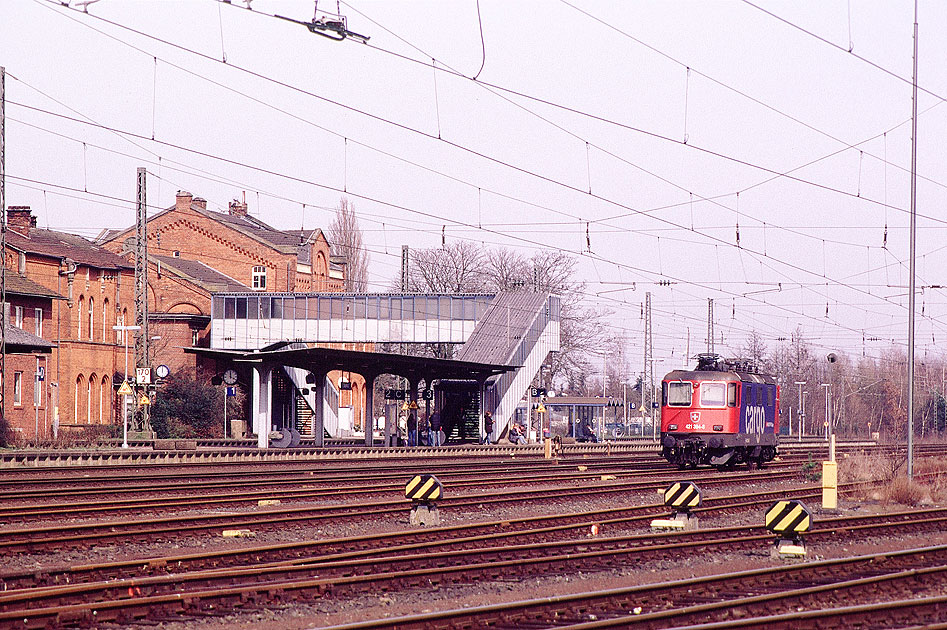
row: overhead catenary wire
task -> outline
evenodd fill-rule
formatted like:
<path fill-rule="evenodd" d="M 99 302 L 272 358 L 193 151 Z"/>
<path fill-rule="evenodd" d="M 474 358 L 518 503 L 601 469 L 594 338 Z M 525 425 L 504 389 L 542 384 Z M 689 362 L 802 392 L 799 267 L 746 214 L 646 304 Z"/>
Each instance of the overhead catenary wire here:
<path fill-rule="evenodd" d="M 161 140 L 155 140 L 156 143 L 226 163 L 252 169 L 264 173 L 342 193 L 347 191 L 337 187 L 278 172 L 187 147 Z M 348 190 L 349 195 L 423 216 L 433 220 L 441 220 L 438 215 L 397 204 L 389 204 L 380 199 L 359 195 Z M 140 139 L 146 139 L 141 134 L 97 124 L 92 122 L 69 117 L 51 112 L 45 112 L 52 115 L 71 120 L 78 123 L 101 128 Z M 549 247 L 549 244 L 500 232 L 494 229 L 478 226 L 478 228 L 497 235 L 505 236 L 536 247 Z M 807 273 L 814 273 L 804 266 L 777 260 L 781 264 L 793 269 Z M 708 239 L 726 244 L 726 240 L 710 235 L 705 235 Z M 455 224 L 473 228 L 472 224 L 463 221 L 451 220 Z M 749 252 L 754 255 L 760 255 L 761 252 L 740 246 L 740 250 Z M 661 218 L 663 222 L 683 228 L 683 226 Z M 37 109 L 22 105 L 30 109 Z M 590 252 L 590 241 L 588 244 Z"/>
<path fill-rule="evenodd" d="M 152 37 L 152 38 L 165 43 L 168 43 L 164 41 L 166 40 L 162 40 L 146 34 L 144 34 L 145 36 Z M 632 212 L 637 213 L 641 213 L 641 211 L 635 210 Z M 128 28 L 121 25 L 117 25 L 124 28 Z M 137 32 L 139 31 L 135 31 L 132 28 L 133 32 Z M 169 45 L 173 45 L 175 46 L 177 45 L 171 44 Z M 190 50 L 185 48 L 184 48 L 186 50 Z M 38 1 L 40 0 L 36 0 L 34 1 Z M 779 226 L 775 226 L 773 227 L 777 227 Z M 186 69 L 185 71 L 187 71 Z M 606 201 L 608 201 L 607 199 Z"/>

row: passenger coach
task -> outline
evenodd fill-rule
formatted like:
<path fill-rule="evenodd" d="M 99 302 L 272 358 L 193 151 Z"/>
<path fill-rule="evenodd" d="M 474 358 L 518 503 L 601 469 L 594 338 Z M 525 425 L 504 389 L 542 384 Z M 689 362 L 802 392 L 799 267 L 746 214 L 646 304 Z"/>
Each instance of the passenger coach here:
<path fill-rule="evenodd" d="M 775 377 L 758 373 L 751 363 L 721 359 L 716 354 L 699 354 L 696 370 L 676 370 L 667 374 L 662 382 L 661 425 L 662 457 L 681 468 L 711 465 L 720 468 L 732 467 L 738 464 L 760 465 L 775 458 L 779 426 L 779 390 Z"/>

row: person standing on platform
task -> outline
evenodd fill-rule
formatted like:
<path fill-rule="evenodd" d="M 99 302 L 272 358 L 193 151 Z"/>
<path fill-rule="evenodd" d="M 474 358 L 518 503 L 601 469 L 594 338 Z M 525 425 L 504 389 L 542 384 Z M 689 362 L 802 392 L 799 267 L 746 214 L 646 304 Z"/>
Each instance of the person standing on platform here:
<path fill-rule="evenodd" d="M 413 411 L 409 413 L 407 420 L 407 446 L 417 446 L 417 438 L 418 434 L 417 427 L 417 420 Z"/>
<path fill-rule="evenodd" d="M 431 446 L 430 437 L 430 429 L 429 418 L 426 417 L 419 414 L 418 419 L 418 445 L 424 445 Z"/>
<path fill-rule="evenodd" d="M 484 420 L 484 428 L 485 434 L 481 442 L 483 444 L 489 444 L 493 442 L 491 437 L 494 429 L 494 421 L 491 412 L 487 411 L 486 410 Z"/>
<path fill-rule="evenodd" d="M 430 431 L 429 444 L 432 446 L 440 446 L 440 412 L 435 410 L 430 419 Z"/>

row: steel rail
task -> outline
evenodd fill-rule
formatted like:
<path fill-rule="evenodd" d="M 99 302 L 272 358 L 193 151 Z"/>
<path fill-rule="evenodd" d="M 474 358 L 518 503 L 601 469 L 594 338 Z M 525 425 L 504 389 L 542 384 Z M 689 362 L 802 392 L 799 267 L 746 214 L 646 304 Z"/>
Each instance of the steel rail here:
<path fill-rule="evenodd" d="M 351 503 L 266 509 L 253 512 L 236 512 L 171 516 L 156 518 L 80 523 L 70 523 L 39 527 L 13 528 L 0 530 L 0 551 L 5 552 L 20 549 L 34 550 L 59 546 L 80 546 L 94 542 L 130 537 L 139 540 L 159 538 L 222 528 L 248 528 L 256 526 L 273 526 L 318 519 L 366 517 L 406 512 L 408 505 L 405 499 L 393 501 L 360 501 Z M 574 498 L 578 487 L 544 489 L 540 495 L 535 489 L 497 491 L 486 494 L 474 494 L 442 498 L 438 503 L 442 507 L 463 507 L 520 502 L 528 499 L 532 502 Z M 634 482 L 602 481 L 603 485 L 585 486 L 580 489 L 587 496 L 625 495 L 632 491 L 657 488 L 661 486 Z M 703 482 L 705 486 L 732 484 L 732 474 Z M 747 479 L 767 480 L 766 473 L 747 473 Z"/>
<path fill-rule="evenodd" d="M 557 542 L 565 537 L 590 531 L 590 525 L 596 525 L 603 531 L 622 530 L 634 525 L 648 522 L 668 508 L 658 504 L 588 511 L 430 528 L 424 531 L 408 530 L 342 538 L 274 544 L 246 548 L 57 568 L 0 573 L 0 584 L 5 588 L 22 588 L 42 584 L 70 583 L 100 579 L 112 579 L 165 573 L 169 570 L 198 570 L 242 565 L 248 562 L 274 564 L 309 562 L 314 557 L 324 558 L 344 554 L 348 558 L 368 557 L 410 551 L 425 551 L 435 547 L 450 548 L 481 546 L 495 540 L 528 538 L 532 541 Z M 785 495 L 784 490 L 767 493 L 758 492 L 707 499 L 708 506 L 696 510 L 700 514 L 739 511 L 757 508 Z M 932 509 L 884 515 L 885 519 L 917 520 L 922 516 L 938 518 L 947 514 L 946 510 Z M 840 517 L 831 520 L 837 528 L 847 529 L 865 522 L 870 516 Z M 716 529 L 689 533 L 692 540 L 716 536 Z M 792 494 L 797 499 L 818 497 L 819 490 L 812 489 Z M 650 535 L 638 538 L 641 545 L 662 539 L 662 535 Z M 733 531 L 746 529 L 737 526 Z"/>
<path fill-rule="evenodd" d="M 287 484 L 276 484 L 276 490 L 243 491 L 230 485 L 226 487 L 233 492 L 211 494 L 207 493 L 178 496 L 146 496 L 133 499 L 97 500 L 92 504 L 87 501 L 20 505 L 10 505 L 0 508 L 0 519 L 8 523 L 26 521 L 31 519 L 131 511 L 136 510 L 160 511 L 175 508 L 194 508 L 253 503 L 270 499 L 299 501 L 317 499 L 321 500 L 403 492 L 404 481 L 412 476 L 402 472 L 398 484 L 355 485 L 350 487 L 313 489 L 287 488 Z M 564 473 L 557 475 L 517 475 L 514 480 L 518 483 L 596 482 L 601 480 L 601 472 L 589 473 Z M 619 482 L 626 491 L 656 490 L 666 486 L 676 480 L 665 473 L 635 473 L 637 477 L 655 477 L 646 481 Z M 727 476 L 727 483 L 733 483 L 745 480 L 759 481 L 762 476 L 768 481 L 799 478 L 796 471 L 770 469 L 767 473 L 745 473 Z M 509 483 L 511 479 L 456 480 L 452 477 L 439 478 L 446 489 L 453 491 L 476 487 L 491 487 Z M 688 478 L 709 487 L 720 483 L 719 473 L 707 471 L 697 475 L 692 475 Z M 534 494 L 545 492 L 562 492 L 562 489 L 535 487 L 528 491 Z M 114 491 L 78 494 L 82 497 L 115 496 Z M 498 498 L 502 495 L 523 492 L 507 490 L 490 495 Z M 301 480 L 300 485 L 309 486 L 318 482 Z M 620 472 L 610 474 L 618 483 Z M 192 487 L 176 488 L 191 491 Z M 52 492 L 49 498 L 60 496 Z"/>
<path fill-rule="evenodd" d="M 153 606 L 165 607 L 183 603 L 202 606 L 235 597 L 265 598 L 284 593 L 331 593 L 334 597 L 363 592 L 445 583 L 467 583 L 472 580 L 535 574 L 537 570 L 573 571 L 579 568 L 620 567 L 633 556 L 660 553 L 662 558 L 675 558 L 697 548 L 716 546 L 743 548 L 753 544 L 764 544 L 773 537 L 768 534 L 749 534 L 736 539 L 730 537 L 695 540 L 696 534 L 685 532 L 662 536 L 667 542 L 645 546 L 622 546 L 623 539 L 574 540 L 555 545 L 529 545 L 380 558 L 336 558 L 311 563 L 230 569 L 77 585 L 50 587 L 23 592 L 10 591 L 0 596 L 0 620 L 21 620 L 25 627 L 36 627 L 62 615 L 95 615 L 96 621 L 127 621 L 130 616 L 146 615 Z M 862 525 L 873 530 L 904 526 L 904 521 L 898 520 Z M 819 534 L 837 536 L 838 527 L 818 530 Z M 718 536 L 742 528 L 722 528 Z M 941 528 L 947 515 L 934 521 Z M 947 557 L 947 547 L 940 547 L 940 553 Z M 86 601 L 91 597 L 104 598 L 93 602 Z M 842 528 L 849 535 L 855 528 Z M 879 515 L 863 518 L 879 520 Z"/>
<path fill-rule="evenodd" d="M 914 585 L 922 577 L 943 575 L 947 570 L 947 545 L 725 573 L 687 579 L 469 608 L 366 621 L 328 627 L 334 630 L 363 630 L 395 626 L 405 630 L 434 627 L 443 628 L 497 627 L 496 620 L 502 619 L 504 627 L 514 627 L 521 623 L 537 627 L 551 627 L 584 630 L 621 626 L 657 628 L 687 625 L 694 628 L 729 627 L 808 627 L 806 621 L 836 614 L 878 612 L 874 605 L 827 608 L 847 591 L 875 589 L 888 581 Z M 792 611 L 774 615 L 766 608 L 781 599 L 787 599 L 798 607 Z M 808 599 L 809 606 L 821 606 L 815 610 L 799 610 L 800 600 Z M 706 615 L 714 613 L 727 620 L 707 623 Z M 826 594 L 825 598 L 812 602 L 815 597 Z M 743 619 L 733 615 L 738 609 Z M 590 621 L 593 616 L 607 618 Z"/>

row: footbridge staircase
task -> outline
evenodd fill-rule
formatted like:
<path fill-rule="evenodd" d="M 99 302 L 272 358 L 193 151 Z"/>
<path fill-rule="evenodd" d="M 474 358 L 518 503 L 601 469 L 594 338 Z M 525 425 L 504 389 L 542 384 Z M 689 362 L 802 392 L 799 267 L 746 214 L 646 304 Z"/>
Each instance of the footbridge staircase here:
<path fill-rule="evenodd" d="M 492 412 L 495 421 L 493 439 L 504 434 L 513 420 L 516 408 L 549 354 L 560 349 L 560 297 L 547 293 L 507 292 L 496 295 L 455 358 L 460 360 L 516 366 L 516 370 L 491 379 L 485 388 L 484 409 Z"/>

